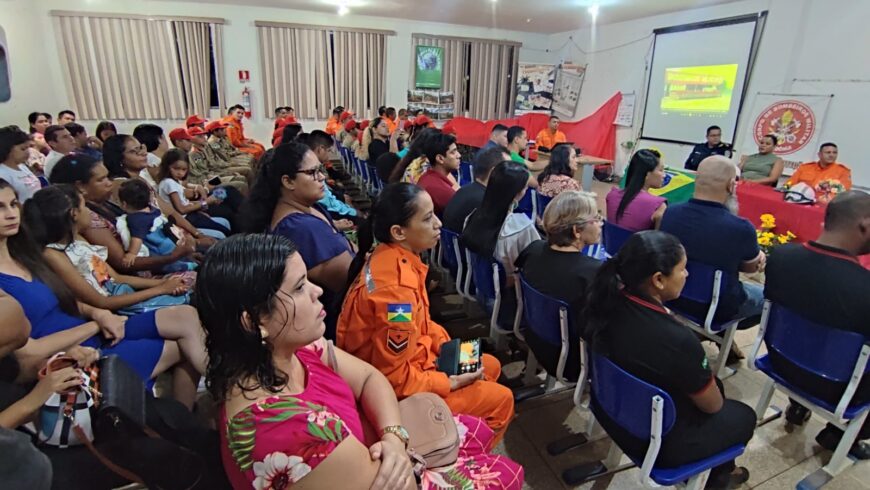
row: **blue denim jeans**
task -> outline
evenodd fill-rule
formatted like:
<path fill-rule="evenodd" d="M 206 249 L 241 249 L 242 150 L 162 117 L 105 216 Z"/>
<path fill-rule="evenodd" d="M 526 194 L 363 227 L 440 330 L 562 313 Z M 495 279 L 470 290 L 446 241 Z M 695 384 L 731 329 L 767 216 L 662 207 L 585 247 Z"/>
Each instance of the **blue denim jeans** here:
<path fill-rule="evenodd" d="M 744 318 L 759 315 L 762 313 L 764 302 L 764 291 L 763 286 L 753 283 L 745 282 L 741 281 L 741 285 L 746 293 L 747 298 L 740 307 L 736 316 L 738 318 Z"/>

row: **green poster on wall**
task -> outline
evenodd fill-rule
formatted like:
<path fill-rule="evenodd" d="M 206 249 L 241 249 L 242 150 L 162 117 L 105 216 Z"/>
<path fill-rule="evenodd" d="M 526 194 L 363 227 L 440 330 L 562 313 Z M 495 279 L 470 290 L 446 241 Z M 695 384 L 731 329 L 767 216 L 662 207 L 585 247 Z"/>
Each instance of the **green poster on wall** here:
<path fill-rule="evenodd" d="M 416 46 L 416 55 L 415 88 L 442 88 L 443 66 L 443 48 L 430 46 Z"/>

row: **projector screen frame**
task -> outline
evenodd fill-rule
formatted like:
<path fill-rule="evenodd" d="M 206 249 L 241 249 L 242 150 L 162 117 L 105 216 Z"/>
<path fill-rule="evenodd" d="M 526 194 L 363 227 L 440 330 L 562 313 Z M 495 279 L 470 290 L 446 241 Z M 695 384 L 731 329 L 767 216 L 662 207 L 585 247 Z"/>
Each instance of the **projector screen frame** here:
<path fill-rule="evenodd" d="M 731 147 L 737 140 L 737 131 L 742 113 L 743 105 L 746 99 L 747 90 L 758 52 L 768 13 L 767 9 L 755 13 L 660 28 L 653 30 L 654 37 L 647 75 L 644 105 L 641 116 L 640 139 L 678 144 L 695 145 L 698 141 L 685 141 L 645 136 L 644 132 L 646 123 L 646 117 L 649 101 L 650 86 L 652 81 L 656 42 L 659 35 L 745 23 L 754 22 L 753 36 L 747 61 L 747 68 L 744 75 L 743 86 L 737 108 L 737 115 L 730 141 L 722 140 Z"/>

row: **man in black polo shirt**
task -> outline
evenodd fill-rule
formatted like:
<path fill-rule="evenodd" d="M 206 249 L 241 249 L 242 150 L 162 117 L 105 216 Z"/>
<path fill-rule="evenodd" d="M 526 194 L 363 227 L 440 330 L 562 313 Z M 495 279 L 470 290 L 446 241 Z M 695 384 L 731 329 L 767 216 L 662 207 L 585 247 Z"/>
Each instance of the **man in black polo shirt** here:
<path fill-rule="evenodd" d="M 710 156 L 717 155 L 724 156 L 728 158 L 732 157 L 732 147 L 721 142 L 722 132 L 720 127 L 714 125 L 708 128 L 706 134 L 707 142 L 695 145 L 685 163 L 685 168 L 689 170 L 697 170 L 701 162 L 706 158 Z"/>
<path fill-rule="evenodd" d="M 800 244 L 791 244 L 775 248 L 767 265 L 765 293 L 766 298 L 790 309 L 811 321 L 834 328 L 857 332 L 870 339 L 870 271 L 859 263 L 857 256 L 870 253 L 870 194 L 858 191 L 850 191 L 837 196 L 827 207 L 823 233 L 816 241 Z M 790 382 L 826 401 L 836 404 L 842 396 L 845 385 L 828 381 L 804 370 L 781 357 L 774 351 L 770 351 L 771 362 Z M 842 431 L 829 423 L 816 437 L 817 442 L 826 449 L 833 450 L 842 436 Z M 850 455 L 862 459 L 870 458 L 870 445 L 860 440 L 870 438 L 870 418 L 864 424 Z M 785 414 L 790 422 L 800 425 L 811 415 L 807 409 L 793 401 Z M 852 402 L 870 400 L 870 377 L 864 375 Z"/>
<path fill-rule="evenodd" d="M 716 319 L 721 322 L 736 318 L 752 317 L 760 314 L 763 308 L 763 288 L 757 284 L 740 282 L 738 272 L 755 272 L 763 269 L 766 258 L 758 246 L 755 228 L 749 221 L 736 215 L 737 208 L 736 193 L 736 167 L 727 157 L 713 156 L 704 160 L 699 167 L 693 199 L 685 203 L 669 206 L 663 217 L 660 229 L 677 237 L 683 245 L 690 261 L 702 263 L 723 271 L 729 280 L 718 305 Z M 709 306 L 680 299 L 674 302 L 676 308 L 699 318 L 703 318 Z"/>
<path fill-rule="evenodd" d="M 472 172 L 475 181 L 459 189 L 449 201 L 443 215 L 443 226 L 449 230 L 458 233 L 462 232 L 466 218 L 473 211 L 479 207 L 483 200 L 487 184 L 491 171 L 497 164 L 510 159 L 510 155 L 506 148 L 500 146 L 496 146 L 485 151 L 479 155 L 473 163 Z"/>

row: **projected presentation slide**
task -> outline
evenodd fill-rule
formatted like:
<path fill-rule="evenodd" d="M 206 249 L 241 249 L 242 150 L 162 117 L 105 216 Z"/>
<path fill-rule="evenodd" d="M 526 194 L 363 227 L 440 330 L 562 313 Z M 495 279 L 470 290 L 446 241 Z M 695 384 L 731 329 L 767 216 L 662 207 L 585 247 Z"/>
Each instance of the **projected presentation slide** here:
<path fill-rule="evenodd" d="M 729 112 L 738 70 L 738 64 L 665 68 L 664 92 L 660 104 L 662 114 L 702 115 L 725 114 Z"/>

